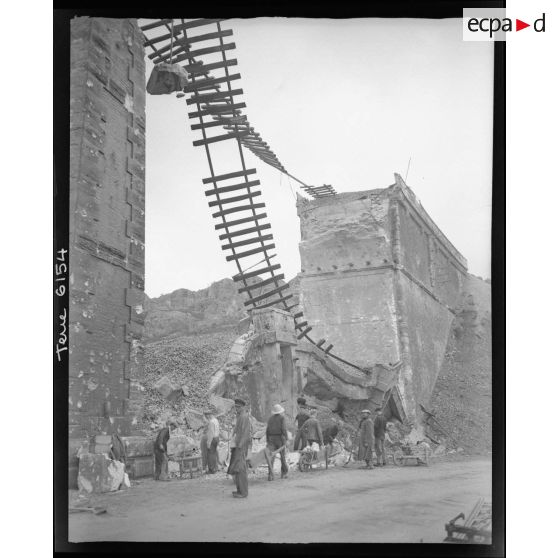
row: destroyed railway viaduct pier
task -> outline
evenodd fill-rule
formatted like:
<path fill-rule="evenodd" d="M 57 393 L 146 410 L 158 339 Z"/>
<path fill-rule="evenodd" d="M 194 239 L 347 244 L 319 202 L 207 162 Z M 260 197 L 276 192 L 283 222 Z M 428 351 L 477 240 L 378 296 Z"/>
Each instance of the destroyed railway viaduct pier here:
<path fill-rule="evenodd" d="M 255 169 L 246 168 L 242 148 L 247 148 L 265 162 L 286 173 L 282 164 L 240 113 L 241 106 L 231 98 L 243 90 L 232 90 L 230 81 L 241 77 L 228 71 L 237 61 L 226 59 L 223 38 L 233 33 L 220 27 L 219 20 L 198 20 L 173 26 L 161 19 L 153 28 L 163 25 L 170 32 L 150 57 L 157 62 L 166 60 L 169 40 L 180 39 L 181 56 L 196 79 L 188 87 L 188 104 L 196 103 L 192 129 L 202 131 L 202 139 L 193 142 L 210 152 L 208 145 L 217 141 L 233 142 L 239 153 L 240 169 L 226 169 L 216 176 L 209 156 L 211 175 L 202 182 L 211 186 L 205 193 L 221 222 L 215 227 L 231 251 L 227 259 L 239 263 L 239 249 L 263 260 L 270 290 L 264 298 L 250 294 L 252 272 L 239 271 L 235 278 L 249 297 L 247 307 L 252 313 L 258 349 L 239 354 L 249 375 L 230 367 L 222 374 L 220 390 L 246 392 L 259 419 L 268 415 L 271 404 L 280 400 L 292 414 L 296 395 L 306 390 L 331 408 L 341 401 L 388 405 L 394 415 L 415 422 L 418 404 L 427 402 L 437 376 L 466 269 L 466 261 L 442 234 L 398 175 L 395 184 L 384 189 L 338 194 L 330 187 L 302 187 L 314 200 L 298 198 L 302 238 L 300 246 L 302 265 L 298 305 L 289 292 L 274 256 L 265 214 L 256 212 L 266 204 L 252 202 L 261 192 L 253 190 Z M 144 296 L 145 180 L 145 46 L 158 41 L 146 38 L 134 20 L 77 18 L 72 21 L 70 135 L 70 293 L 69 420 L 71 457 L 96 434 L 117 432 L 125 436 L 135 433 L 142 406 Z M 224 59 L 203 66 L 188 45 L 217 37 L 221 45 L 208 49 Z M 217 24 L 215 32 L 191 35 L 190 29 Z M 241 211 L 250 214 L 233 225 L 227 216 Z M 223 127 L 228 133 L 210 137 L 205 131 Z M 255 233 L 255 241 L 238 240 L 239 235 Z M 223 77 L 210 76 L 208 69 L 223 69 Z M 221 84 L 228 85 L 228 94 L 216 92 Z"/>
<path fill-rule="evenodd" d="M 339 194 L 334 197 L 312 201 L 299 198 L 297 206 L 301 224 L 300 250 L 302 265 L 300 285 L 300 298 L 307 319 L 319 336 L 327 336 L 341 354 L 351 355 L 352 360 L 364 369 L 371 369 L 378 364 L 386 365 L 400 363 L 400 371 L 383 389 L 393 386 L 395 396 L 401 403 L 407 419 L 414 423 L 417 417 L 418 405 L 428 403 L 443 360 L 451 325 L 467 273 L 467 262 L 438 228 L 397 173 L 394 184 L 388 188 Z M 359 375 L 357 371 L 347 370 L 347 374 Z"/>

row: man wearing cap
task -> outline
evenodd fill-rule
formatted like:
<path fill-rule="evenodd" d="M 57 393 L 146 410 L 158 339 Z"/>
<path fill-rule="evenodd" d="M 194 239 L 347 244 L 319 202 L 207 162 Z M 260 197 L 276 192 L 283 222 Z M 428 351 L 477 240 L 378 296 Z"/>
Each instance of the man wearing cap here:
<path fill-rule="evenodd" d="M 202 466 L 204 469 L 207 465 L 208 474 L 213 474 L 217 472 L 218 468 L 218 459 L 217 448 L 219 441 L 219 423 L 215 415 L 215 410 L 209 407 L 204 410 L 204 416 L 207 421 L 204 433 L 201 439 L 200 446 L 202 457 Z"/>
<path fill-rule="evenodd" d="M 373 423 L 371 417 L 371 412 L 367 409 L 363 409 L 361 412 L 363 418 L 360 423 L 360 440 L 358 454 L 358 460 L 364 460 L 366 464 L 363 468 L 373 469 L 372 458 L 372 449 L 374 445 Z"/>
<path fill-rule="evenodd" d="M 324 444 L 322 432 L 320 424 L 317 418 L 317 409 L 310 409 L 310 418 L 306 420 L 302 427 L 301 431 L 301 435 L 302 439 L 306 442 L 305 445 L 310 445 L 315 442 L 319 444 L 321 450 Z"/>
<path fill-rule="evenodd" d="M 284 448 L 280 451 L 281 467 L 281 478 L 287 478 L 288 470 L 288 466 L 286 461 L 285 448 L 288 438 L 285 416 L 284 415 L 285 409 L 279 404 L 275 404 L 272 409 L 272 414 L 267 423 L 266 436 L 267 442 L 265 455 L 268 465 L 268 481 L 274 480 L 273 465 L 275 457 L 275 453 L 280 447 Z"/>
<path fill-rule="evenodd" d="M 246 408 L 246 404 L 244 400 L 235 398 L 236 422 L 232 435 L 231 448 L 231 459 L 227 473 L 234 476 L 237 489 L 232 495 L 236 498 L 246 498 L 248 495 L 248 482 L 246 458 L 251 442 L 251 433 L 250 422 Z"/>
<path fill-rule="evenodd" d="M 294 451 L 298 450 L 300 444 L 300 450 L 306 446 L 306 441 L 302 435 L 302 427 L 304 424 L 310 417 L 306 407 L 306 399 L 302 397 L 297 398 L 297 402 L 299 409 L 299 413 L 296 415 L 295 420 L 297 424 L 297 430 L 294 441 Z"/>
<path fill-rule="evenodd" d="M 168 480 L 168 466 L 167 443 L 170 437 L 170 432 L 176 428 L 176 422 L 169 420 L 166 427 L 162 428 L 159 432 L 154 443 L 155 469 L 154 479 L 163 481 Z"/>
<path fill-rule="evenodd" d="M 386 464 L 384 445 L 385 438 L 386 434 L 386 428 L 387 422 L 384 416 L 380 407 L 376 408 L 376 414 L 374 422 L 374 428 L 375 448 L 376 454 L 377 466 L 385 466 Z"/>

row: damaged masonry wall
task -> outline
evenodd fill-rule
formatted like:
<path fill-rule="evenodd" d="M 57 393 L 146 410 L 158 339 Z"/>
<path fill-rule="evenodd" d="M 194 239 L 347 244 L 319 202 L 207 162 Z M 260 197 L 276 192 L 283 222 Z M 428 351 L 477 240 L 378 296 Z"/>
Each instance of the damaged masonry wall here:
<path fill-rule="evenodd" d="M 393 365 L 400 362 L 397 385 L 407 419 L 415 423 L 419 404 L 428 402 L 442 362 L 455 307 L 458 303 L 467 270 L 466 260 L 451 244 L 426 213 L 412 192 L 397 174 L 396 183 L 389 188 L 341 194 L 316 200 L 299 199 L 297 204 L 301 225 L 300 251 L 302 264 L 300 295 L 305 317 L 317 338 L 324 337 L 334 345 L 334 351 L 367 370 L 378 364 Z"/>
<path fill-rule="evenodd" d="M 71 21 L 70 174 L 70 277 L 69 436 L 76 441 L 102 432 L 130 434 L 141 406 L 141 381 L 143 374 L 143 356 L 140 342 L 144 324 L 145 94 L 145 74 L 143 38 L 135 20 L 79 17 Z"/>
<path fill-rule="evenodd" d="M 418 425 L 419 403 L 427 406 L 442 363 L 455 311 L 460 302 L 467 271 L 466 261 L 444 236 L 397 174 L 396 183 L 389 188 L 341 194 L 316 200 L 298 199 L 298 211 L 301 222 L 301 252 L 300 299 L 304 314 L 316 338 L 325 338 L 334 345 L 334 352 L 360 366 L 365 373 L 337 362 L 309 343 L 295 339 L 293 320 L 277 309 L 255 310 L 249 331 L 236 341 L 225 365 L 212 379 L 211 392 L 227 397 L 243 394 L 251 403 L 252 412 L 260 420 L 265 420 L 273 403 L 281 402 L 290 417 L 295 393 L 306 393 L 332 410 L 342 407 L 351 412 L 366 407 L 384 406 L 387 415 Z"/>

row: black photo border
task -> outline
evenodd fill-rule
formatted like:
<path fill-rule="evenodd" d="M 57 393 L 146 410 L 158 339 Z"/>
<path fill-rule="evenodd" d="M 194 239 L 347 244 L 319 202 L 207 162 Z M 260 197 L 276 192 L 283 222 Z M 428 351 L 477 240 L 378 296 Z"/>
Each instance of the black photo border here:
<path fill-rule="evenodd" d="M 505 42 L 495 42 L 494 72 L 493 151 L 493 167 L 491 263 L 493 338 L 492 362 L 493 432 L 492 475 L 493 545 L 411 544 L 322 544 L 206 543 L 164 543 L 108 542 L 68 543 L 68 350 L 58 362 L 56 347 L 60 331 L 60 314 L 69 307 L 68 286 L 62 297 L 53 292 L 53 312 L 54 474 L 54 514 L 53 549 L 55 553 L 85 553 L 132 552 L 141 554 L 177 553 L 192 552 L 217 556 L 250 555 L 330 556 L 503 556 L 505 525 L 505 349 L 505 210 L 506 196 L 505 67 L 506 53 Z M 347 0 L 338 3 L 297 2 L 241 1 L 227 3 L 221 0 L 190 8 L 187 4 L 157 2 L 157 9 L 146 7 L 79 9 L 65 7 L 63 2 L 54 2 L 54 189 L 53 291 L 60 285 L 54 271 L 58 249 L 69 249 L 69 120 L 70 86 L 70 20 L 75 16 L 138 18 L 184 17 L 184 10 L 191 11 L 189 17 L 210 17 L 249 18 L 270 16 L 320 18 L 462 18 L 463 8 L 503 8 L 506 2 L 439 1 L 435 2 L 408 1 L 370 2 Z M 289 510 L 275 510 L 279 515 Z"/>

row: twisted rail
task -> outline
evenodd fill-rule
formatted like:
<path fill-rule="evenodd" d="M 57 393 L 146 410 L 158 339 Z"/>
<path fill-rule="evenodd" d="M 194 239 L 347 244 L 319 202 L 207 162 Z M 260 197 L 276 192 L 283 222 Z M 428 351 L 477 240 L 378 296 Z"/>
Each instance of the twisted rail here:
<path fill-rule="evenodd" d="M 325 339 L 314 341 L 309 334 L 312 328 L 304 319 L 303 312 L 293 300 L 279 263 L 272 263 L 274 244 L 270 224 L 266 222 L 265 202 L 255 200 L 261 196 L 255 168 L 247 168 L 242 147 L 247 148 L 260 159 L 300 183 L 305 191 L 316 199 L 335 195 L 335 190 L 330 185 L 308 186 L 288 172 L 268 145 L 249 123 L 247 116 L 241 113 L 246 104 L 237 100 L 244 90 L 233 88 L 233 82 L 241 78 L 240 73 L 230 73 L 229 69 L 238 63 L 236 59 L 227 59 L 227 53 L 235 49 L 235 43 L 225 43 L 224 38 L 234 35 L 232 30 L 220 28 L 222 19 L 200 19 L 176 24 L 171 20 L 160 20 L 140 27 L 146 36 L 145 45 L 154 51 L 147 56 L 155 63 L 168 62 L 177 63 L 184 62 L 191 81 L 184 89 L 187 105 L 196 109 L 188 113 L 192 131 L 201 131 L 201 139 L 194 140 L 192 145 L 204 147 L 211 175 L 201 181 L 212 186 L 204 193 L 209 199 L 209 207 L 218 209 L 211 216 L 218 221 L 214 228 L 221 233 L 222 250 L 227 251 L 226 260 L 235 262 L 238 272 L 232 279 L 239 284 L 239 293 L 246 293 L 248 299 L 243 303 L 250 310 L 280 305 L 293 315 L 298 340 L 306 339 L 329 356 L 347 365 L 362 371 L 360 367 L 332 353 L 333 344 L 327 344 Z M 235 169 L 217 173 L 210 148 L 223 141 L 235 146 L 238 154 L 238 165 Z M 145 32 L 164 27 L 169 32 L 149 39 Z M 204 34 L 192 35 L 191 30 L 204 27 Z M 208 132 L 216 129 L 226 131 L 212 136 Z M 197 43 L 212 44 L 198 49 Z M 271 287 L 271 291 L 261 292 L 262 287 Z M 260 282 L 249 281 L 257 277 L 262 278 Z M 205 32 L 212 25 L 216 29 Z"/>

